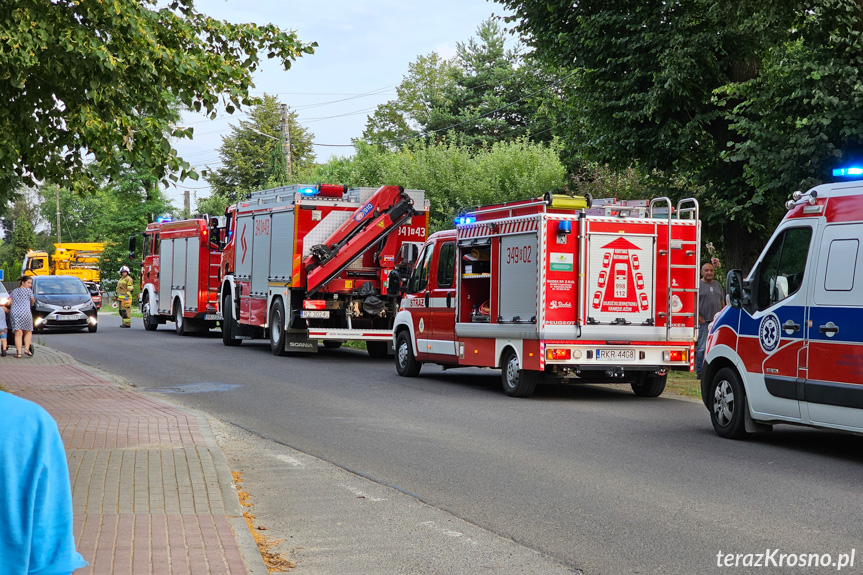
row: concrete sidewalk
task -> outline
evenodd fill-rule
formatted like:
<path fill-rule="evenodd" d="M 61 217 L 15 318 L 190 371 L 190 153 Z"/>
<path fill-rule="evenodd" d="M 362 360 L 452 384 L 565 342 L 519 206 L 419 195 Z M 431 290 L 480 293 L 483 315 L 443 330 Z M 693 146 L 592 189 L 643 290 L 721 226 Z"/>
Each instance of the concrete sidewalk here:
<path fill-rule="evenodd" d="M 9 392 L 42 405 L 57 421 L 67 453 L 72 486 L 78 550 L 91 565 L 75 574 L 261 574 L 268 573 L 243 517 L 228 465 L 210 430 L 206 418 L 118 384 L 96 370 L 80 365 L 71 356 L 38 345 L 33 358 L 0 357 L 0 382 Z"/>

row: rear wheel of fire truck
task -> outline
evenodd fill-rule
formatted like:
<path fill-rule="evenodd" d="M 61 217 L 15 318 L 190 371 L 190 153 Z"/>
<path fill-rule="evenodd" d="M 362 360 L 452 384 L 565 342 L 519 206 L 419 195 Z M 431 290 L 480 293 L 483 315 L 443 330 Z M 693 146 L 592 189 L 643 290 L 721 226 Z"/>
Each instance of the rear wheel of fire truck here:
<path fill-rule="evenodd" d="M 409 333 L 407 330 L 399 332 L 396 340 L 395 361 L 398 374 L 405 377 L 414 377 L 419 374 L 422 364 L 416 360 L 413 352 Z"/>
<path fill-rule="evenodd" d="M 512 397 L 529 397 L 533 393 L 540 378 L 540 374 L 527 370 L 520 369 L 517 355 L 511 348 L 504 352 L 503 360 L 501 364 L 502 368 L 501 375 L 503 388 L 506 394 Z"/>
<path fill-rule="evenodd" d="M 709 386 L 707 401 L 712 423 L 716 433 L 723 438 L 738 439 L 745 437 L 747 433 L 745 429 L 745 410 L 747 406 L 745 393 L 743 385 L 734 369 L 726 367 L 718 371 L 714 376 Z"/>
<path fill-rule="evenodd" d="M 285 335 L 284 331 L 285 325 L 285 310 L 281 299 L 276 298 L 271 309 L 269 321 L 270 345 L 273 355 L 280 356 L 285 355 Z"/>
<path fill-rule="evenodd" d="M 385 359 L 389 357 L 388 342 L 384 341 L 366 341 L 366 345 L 367 351 L 370 357 L 378 359 Z"/>
<path fill-rule="evenodd" d="M 178 336 L 185 336 L 190 332 L 188 332 L 184 316 L 183 315 L 182 307 L 178 298 L 175 303 L 174 309 L 174 313 L 175 329 Z"/>
<path fill-rule="evenodd" d="M 241 344 L 242 340 L 234 338 L 234 334 L 238 331 L 238 327 L 233 315 L 233 307 L 230 296 L 228 294 L 223 298 L 222 303 L 223 317 L 221 326 L 223 343 L 226 346 L 237 346 Z"/>
<path fill-rule="evenodd" d="M 666 386 L 667 379 L 667 375 L 646 374 L 635 382 L 631 383 L 631 387 L 634 394 L 640 397 L 657 397 L 662 394 Z"/>
<path fill-rule="evenodd" d="M 148 296 L 145 295 L 142 308 L 142 317 L 145 330 L 150 331 L 154 331 L 158 328 L 158 323 L 155 319 L 151 314 L 150 302 Z"/>

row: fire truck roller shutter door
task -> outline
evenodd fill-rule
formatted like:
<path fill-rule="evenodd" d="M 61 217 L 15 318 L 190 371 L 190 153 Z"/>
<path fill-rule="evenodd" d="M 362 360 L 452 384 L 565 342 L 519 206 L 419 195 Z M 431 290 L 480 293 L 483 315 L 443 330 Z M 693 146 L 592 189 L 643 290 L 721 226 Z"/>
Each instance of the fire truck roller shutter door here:
<path fill-rule="evenodd" d="M 500 241 L 500 260 L 499 264 L 500 276 L 499 315 L 506 321 L 512 321 L 517 318 L 521 321 L 529 321 L 537 316 L 537 280 L 539 272 L 537 263 L 539 259 L 537 251 L 537 233 L 503 236 Z"/>
<path fill-rule="evenodd" d="M 159 314 L 170 314 L 172 277 L 173 273 L 173 244 L 174 240 L 161 240 L 160 246 L 159 285 L 157 307 Z"/>
<path fill-rule="evenodd" d="M 200 240 L 196 237 L 191 238 L 187 238 L 186 245 L 187 250 L 186 255 L 186 275 L 184 305 L 186 308 L 197 313 L 199 310 L 199 296 L 198 292 L 199 278 L 199 268 Z"/>
<path fill-rule="evenodd" d="M 184 289 L 186 277 L 186 248 L 187 238 L 173 240 L 173 246 L 172 285 L 172 289 Z"/>
<path fill-rule="evenodd" d="M 294 220 L 295 216 L 293 211 L 275 212 L 272 218 L 272 237 L 270 255 L 270 278 L 275 281 L 289 281 L 292 276 L 293 248 L 294 234 Z"/>
<path fill-rule="evenodd" d="M 252 257 L 252 268 L 251 273 L 252 277 L 251 290 L 252 297 L 263 297 L 267 295 L 268 290 L 271 238 L 271 225 L 272 223 L 271 214 L 267 213 L 265 214 L 259 214 L 254 217 L 254 229 Z"/>

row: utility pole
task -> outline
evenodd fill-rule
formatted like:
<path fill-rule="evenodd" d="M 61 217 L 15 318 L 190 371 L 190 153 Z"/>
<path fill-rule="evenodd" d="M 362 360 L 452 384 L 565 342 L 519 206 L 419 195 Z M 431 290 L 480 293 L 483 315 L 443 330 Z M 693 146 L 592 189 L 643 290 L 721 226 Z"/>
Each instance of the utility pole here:
<path fill-rule="evenodd" d="M 289 116 L 288 112 L 289 108 L 286 104 L 280 104 L 281 116 L 282 142 L 286 163 L 286 171 L 289 178 L 292 176 L 292 165 L 291 142 Z"/>
<path fill-rule="evenodd" d="M 190 190 L 184 190 L 184 217 L 189 219 L 190 215 Z"/>
<path fill-rule="evenodd" d="M 57 244 L 61 243 L 61 224 L 60 220 L 61 216 L 59 194 L 59 187 L 56 187 L 55 190 L 56 206 L 57 228 Z"/>

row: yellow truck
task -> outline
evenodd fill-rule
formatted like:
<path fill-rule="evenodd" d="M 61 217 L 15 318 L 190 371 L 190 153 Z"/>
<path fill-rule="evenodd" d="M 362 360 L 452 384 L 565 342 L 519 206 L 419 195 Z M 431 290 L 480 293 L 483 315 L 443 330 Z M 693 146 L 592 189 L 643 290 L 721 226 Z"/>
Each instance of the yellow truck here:
<path fill-rule="evenodd" d="M 49 265 L 49 256 L 46 251 L 32 250 L 26 253 L 22 267 L 23 275 L 74 275 L 86 282 L 98 283 L 100 279 L 99 272 L 99 260 L 105 248 L 105 243 L 57 243 Z"/>

